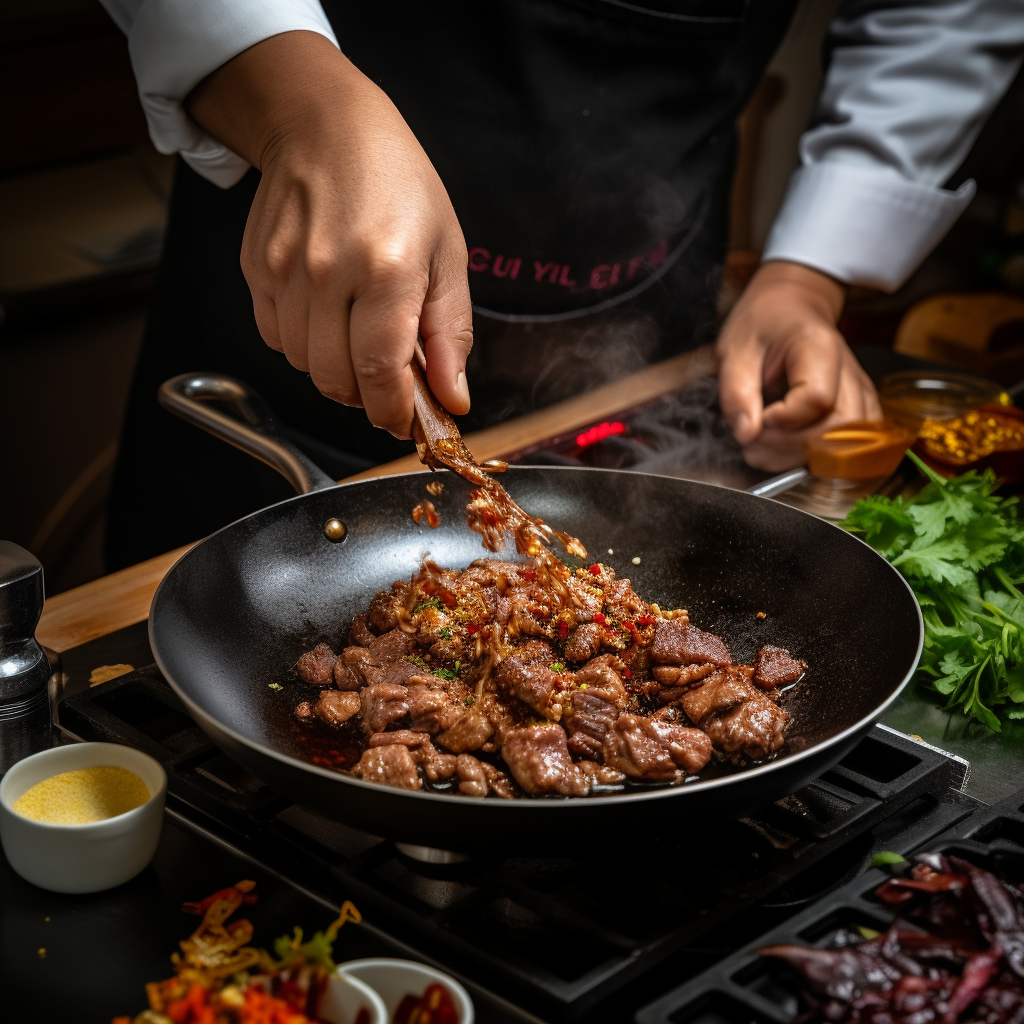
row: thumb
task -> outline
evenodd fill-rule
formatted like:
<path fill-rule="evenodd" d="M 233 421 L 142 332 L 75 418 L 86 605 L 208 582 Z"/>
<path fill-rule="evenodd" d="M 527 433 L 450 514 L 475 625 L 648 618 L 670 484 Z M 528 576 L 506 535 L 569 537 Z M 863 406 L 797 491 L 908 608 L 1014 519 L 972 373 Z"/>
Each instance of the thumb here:
<path fill-rule="evenodd" d="M 470 409 L 470 397 L 465 371 L 466 362 L 473 343 L 472 308 L 465 262 L 453 260 L 434 267 L 420 317 L 420 333 L 424 343 L 428 383 L 435 396 L 449 412 L 460 416 Z"/>
<path fill-rule="evenodd" d="M 732 426 L 733 433 L 739 445 L 747 445 L 761 434 L 763 410 L 762 388 L 764 355 L 763 349 L 752 336 L 741 341 L 723 336 L 719 341 L 718 348 L 720 356 L 719 381 L 719 399 L 723 414 Z"/>

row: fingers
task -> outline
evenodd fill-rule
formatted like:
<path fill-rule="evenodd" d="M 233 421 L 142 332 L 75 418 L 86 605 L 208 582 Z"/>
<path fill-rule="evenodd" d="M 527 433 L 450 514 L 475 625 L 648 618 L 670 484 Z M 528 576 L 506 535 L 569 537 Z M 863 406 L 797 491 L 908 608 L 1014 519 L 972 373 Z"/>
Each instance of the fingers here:
<path fill-rule="evenodd" d="M 444 407 L 454 414 L 463 415 L 470 410 L 470 397 L 465 371 L 466 362 L 473 344 L 472 308 L 464 260 L 454 256 L 434 268 L 420 318 L 419 328 L 425 349 L 428 382 L 432 391 Z"/>
<path fill-rule="evenodd" d="M 763 408 L 762 391 L 764 360 L 764 350 L 753 333 L 743 336 L 730 329 L 728 322 L 717 345 L 720 356 L 719 381 L 719 400 L 724 415 L 731 425 L 736 439 L 741 445 L 749 444 L 761 433 Z"/>
<path fill-rule="evenodd" d="M 812 333 L 792 340 L 786 348 L 783 359 L 785 376 L 788 383 L 787 393 L 781 401 L 773 403 L 764 411 L 764 426 L 791 431 L 797 431 L 812 425 L 831 413 L 836 406 L 840 387 L 840 379 L 844 368 L 844 352 L 848 351 L 840 335 L 832 329 L 822 326 Z"/>

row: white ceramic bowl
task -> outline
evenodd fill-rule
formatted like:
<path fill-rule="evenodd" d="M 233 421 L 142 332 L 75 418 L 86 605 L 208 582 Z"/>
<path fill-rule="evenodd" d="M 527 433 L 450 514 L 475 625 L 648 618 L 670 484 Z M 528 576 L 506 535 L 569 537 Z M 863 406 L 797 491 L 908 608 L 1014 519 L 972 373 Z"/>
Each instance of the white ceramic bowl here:
<path fill-rule="evenodd" d="M 430 984 L 439 983 L 446 987 L 452 996 L 458 1012 L 458 1024 L 474 1024 L 474 1009 L 468 994 L 462 985 L 449 976 L 421 963 L 402 959 L 381 958 L 349 961 L 338 966 L 338 972 L 350 975 L 370 985 L 382 999 L 386 1010 L 386 1021 L 390 1022 L 403 999 L 408 995 L 421 996 Z"/>
<path fill-rule="evenodd" d="M 0 782 L 0 842 L 12 868 L 27 881 L 54 892 L 82 893 L 106 890 L 130 880 L 147 866 L 156 851 L 162 828 L 167 779 L 162 766 L 153 758 L 131 747 L 106 743 L 81 743 L 45 750 L 15 763 Z M 13 804 L 37 783 L 60 773 L 101 765 L 117 765 L 135 773 L 144 781 L 151 794 L 149 801 L 130 811 L 98 822 L 74 825 L 51 824 L 35 821 L 14 811 Z"/>
<path fill-rule="evenodd" d="M 380 996 L 371 986 L 353 975 L 349 975 L 339 970 L 330 977 L 319 1006 L 317 1017 L 331 1024 L 356 1024 L 361 1011 L 365 1010 L 368 1018 L 364 1024 L 390 1024 L 391 1019 Z"/>

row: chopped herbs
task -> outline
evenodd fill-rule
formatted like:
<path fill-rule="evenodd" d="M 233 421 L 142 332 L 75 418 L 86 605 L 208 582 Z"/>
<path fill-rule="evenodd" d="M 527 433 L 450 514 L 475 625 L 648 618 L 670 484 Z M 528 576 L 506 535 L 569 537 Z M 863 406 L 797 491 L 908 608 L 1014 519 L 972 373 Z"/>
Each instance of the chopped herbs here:
<path fill-rule="evenodd" d="M 469 695 L 463 699 L 463 703 L 464 707 L 472 707 L 475 703 L 476 699 L 474 695 Z"/>
<path fill-rule="evenodd" d="M 412 614 L 416 614 L 428 608 L 433 608 L 441 611 L 442 606 L 440 601 L 437 597 L 433 597 L 415 606 Z"/>
<path fill-rule="evenodd" d="M 268 684 L 268 688 L 274 691 L 280 691 L 284 689 L 284 688 L 281 684 L 274 682 Z"/>
<path fill-rule="evenodd" d="M 419 655 L 406 655 L 406 660 L 420 667 L 425 668 L 429 667 L 427 660 L 423 657 Z"/>
<path fill-rule="evenodd" d="M 559 661 L 551 663 L 550 667 L 553 672 L 560 673 L 565 671 L 565 664 Z"/>
<path fill-rule="evenodd" d="M 906 859 L 900 854 L 889 851 L 879 851 L 872 856 L 871 863 L 871 867 L 878 867 L 886 865 L 901 864 L 906 863 Z"/>
<path fill-rule="evenodd" d="M 1005 721 L 1024 719 L 1024 560 L 1024 524 L 1019 517 L 1017 499 L 995 496 L 996 479 L 990 469 L 980 475 L 974 470 L 947 481 L 911 454 L 907 453 L 931 482 L 910 502 L 873 495 L 858 501 L 841 526 L 859 535 L 903 573 L 919 600 L 925 623 L 924 647 L 917 675 L 918 681 L 945 699 L 945 710 L 956 710 L 998 732 Z"/>
<path fill-rule="evenodd" d="M 442 639 L 450 639 L 452 635 L 452 631 L 451 627 L 446 626 L 439 630 L 438 636 Z"/>

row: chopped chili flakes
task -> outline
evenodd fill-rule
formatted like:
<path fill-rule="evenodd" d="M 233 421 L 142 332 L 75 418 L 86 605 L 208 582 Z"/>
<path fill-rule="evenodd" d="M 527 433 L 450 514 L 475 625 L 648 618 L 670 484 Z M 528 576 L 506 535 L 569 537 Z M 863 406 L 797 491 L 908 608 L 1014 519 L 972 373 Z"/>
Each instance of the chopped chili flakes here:
<path fill-rule="evenodd" d="M 565 639 L 568 634 L 568 623 L 564 619 L 559 621 L 557 629 L 558 633 L 560 639 Z"/>
<path fill-rule="evenodd" d="M 601 625 L 605 625 L 607 621 L 606 616 L 602 613 L 598 612 L 593 616 L 593 620 L 596 624 Z"/>
<path fill-rule="evenodd" d="M 603 572 L 602 566 L 598 562 L 588 567 L 588 572 L 595 576 L 601 576 Z"/>

